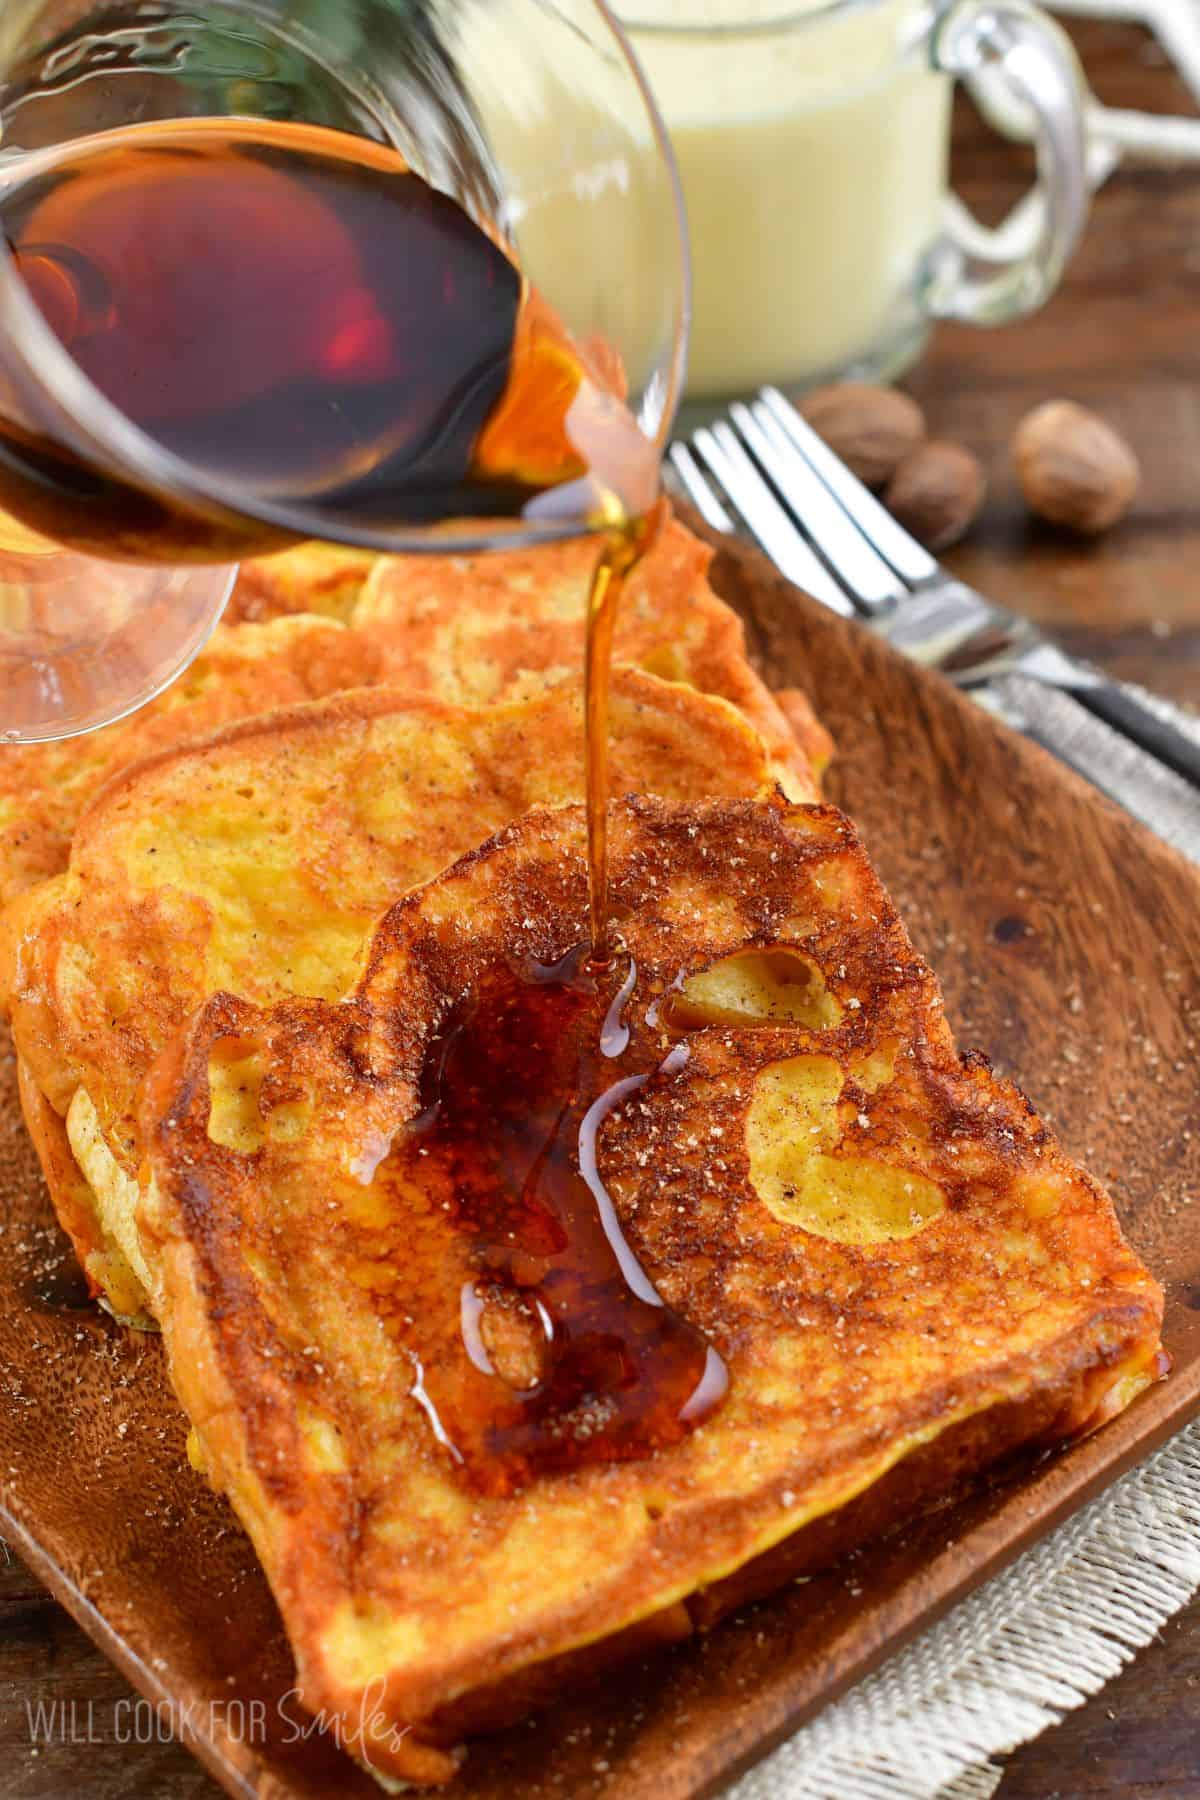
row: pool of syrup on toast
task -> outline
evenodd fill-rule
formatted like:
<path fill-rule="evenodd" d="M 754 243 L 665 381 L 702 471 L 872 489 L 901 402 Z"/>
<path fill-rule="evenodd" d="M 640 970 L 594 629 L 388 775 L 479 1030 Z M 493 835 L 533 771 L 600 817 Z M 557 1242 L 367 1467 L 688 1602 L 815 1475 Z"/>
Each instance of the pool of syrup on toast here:
<path fill-rule="evenodd" d="M 537 1472 L 643 1455 L 682 1437 L 721 1400 L 724 1365 L 699 1332 L 664 1304 L 627 1243 L 597 1171 L 594 1138 L 605 1117 L 650 1071 L 624 1071 L 611 1012 L 624 978 L 608 915 L 608 687 L 614 629 L 623 588 L 657 532 L 662 507 L 636 517 L 621 498 L 623 431 L 612 434 L 612 467 L 590 470 L 571 440 L 569 409 L 589 375 L 571 340 L 501 241 L 381 146 L 312 127 L 268 121 L 207 120 L 141 126 L 66 145 L 57 159 L 6 193 L 1 219 L 10 252 L 48 326 L 102 395 L 173 456 L 240 492 L 246 514 L 224 539 L 220 519 L 145 493 L 115 473 L 84 462 L 66 440 L 0 422 L 0 502 L 58 541 L 94 549 L 97 534 L 139 558 L 237 554 L 253 548 L 256 508 L 281 501 L 303 512 L 313 534 L 343 538 L 465 514 L 518 517 L 542 494 L 592 475 L 605 523 L 587 608 L 584 666 L 588 883 L 587 940 L 551 967 L 502 962 L 461 1002 L 433 1054 L 421 1123 L 397 1154 L 420 1154 L 425 1179 L 451 1182 L 456 1223 L 476 1248 L 479 1276 L 461 1298 L 463 1357 L 475 1381 L 421 1366 L 412 1389 L 444 1445 L 481 1486 L 516 1487 Z M 515 1386 L 487 1351 L 488 1320 L 503 1312 L 533 1378 Z"/>
<path fill-rule="evenodd" d="M 420 1366 L 418 1396 L 440 1440 L 473 1488 L 492 1493 L 516 1492 L 537 1476 L 641 1457 L 681 1440 L 720 1404 L 729 1379 L 720 1356 L 700 1331 L 664 1302 L 626 1236 L 600 1174 L 596 1142 L 606 1120 L 652 1076 L 653 1069 L 629 1070 L 625 1011 L 635 995 L 636 971 L 621 950 L 598 969 L 584 943 L 552 965 L 517 959 L 495 963 L 452 1012 L 426 1055 L 419 1114 L 390 1152 L 391 1174 L 443 1198 L 454 1228 L 469 1240 L 473 1270 L 460 1293 L 461 1353 Z M 686 1061 L 686 1044 L 668 1052 L 668 1068 Z"/>

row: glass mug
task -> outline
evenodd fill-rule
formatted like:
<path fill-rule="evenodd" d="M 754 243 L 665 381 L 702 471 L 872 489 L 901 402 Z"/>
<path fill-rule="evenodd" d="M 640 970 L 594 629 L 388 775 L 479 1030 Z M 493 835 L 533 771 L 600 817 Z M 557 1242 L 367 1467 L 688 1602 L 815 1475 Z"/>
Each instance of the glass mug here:
<path fill-rule="evenodd" d="M 447 288 L 434 307 L 414 280 L 385 395 L 396 411 L 338 448 L 339 471 L 280 475 L 286 452 L 298 466 L 309 453 L 306 432 L 291 431 L 277 461 L 205 411 L 189 438 L 211 454 L 183 452 L 101 388 L 146 343 L 150 367 L 169 371 L 176 341 L 135 291 L 134 277 L 98 227 L 90 236 L 83 269 L 78 244 L 21 240 L 26 277 L 0 231 L 0 738 L 44 739 L 96 727 L 139 705 L 178 674 L 217 620 L 231 584 L 237 559 L 312 536 L 388 550 L 481 548 L 565 536 L 603 523 L 604 470 L 621 468 L 607 486 L 631 514 L 650 506 L 683 378 L 689 268 L 678 181 L 664 130 L 625 39 L 600 0 L 203 0 L 0 0 L 0 227 L 37 183 L 50 182 L 68 144 L 76 170 L 119 135 L 123 150 L 154 155 L 158 123 L 183 122 L 182 156 L 227 139 L 226 121 L 339 135 L 322 141 L 398 150 L 409 167 L 515 252 L 522 273 L 589 358 L 566 424 L 572 449 L 588 474 L 494 506 L 508 517 L 456 519 L 440 472 L 462 411 L 481 388 L 419 391 Z M 246 255 L 277 262 L 275 309 L 255 321 L 262 355 L 242 359 L 269 405 L 270 368 L 293 338 L 306 344 L 318 281 L 286 276 L 286 189 L 280 188 L 273 232 L 254 235 Z M 221 277 L 204 288 L 205 363 L 190 365 L 196 407 L 210 409 L 243 315 Z M 344 506 L 345 485 L 397 467 L 397 446 L 414 444 L 425 511 Z M 48 294 L 69 291 L 65 314 L 114 332 L 136 317 L 113 353 L 104 337 L 91 341 L 91 380 L 33 294 L 34 275 Z M 148 203 L 143 227 L 127 230 L 144 290 L 156 240 L 180 215 Z M 223 187 L 195 235 L 196 254 L 225 267 Z M 333 208 L 305 252 L 324 280 L 345 214 Z M 323 367 L 315 326 L 312 367 L 287 371 L 287 381 L 312 387 Z M 312 416 L 349 415 L 332 390 Z M 163 384 L 139 374 L 139 392 L 161 393 Z"/>
<path fill-rule="evenodd" d="M 775 381 L 805 385 L 837 377 L 890 378 L 916 359 L 935 318 L 995 325 L 1037 308 L 1054 288 L 1082 227 L 1087 205 L 1082 77 L 1068 40 L 1051 20 L 1021 0 L 955 0 L 935 6 L 904 0 L 841 0 L 800 8 L 773 0 L 622 0 L 621 14 L 668 126 L 681 174 L 692 242 L 694 296 L 687 398 L 712 402 Z M 1042 201 L 1039 236 L 1027 255 L 1012 257 L 958 207 L 947 206 L 950 110 L 954 81 L 986 70 L 1032 118 Z"/>

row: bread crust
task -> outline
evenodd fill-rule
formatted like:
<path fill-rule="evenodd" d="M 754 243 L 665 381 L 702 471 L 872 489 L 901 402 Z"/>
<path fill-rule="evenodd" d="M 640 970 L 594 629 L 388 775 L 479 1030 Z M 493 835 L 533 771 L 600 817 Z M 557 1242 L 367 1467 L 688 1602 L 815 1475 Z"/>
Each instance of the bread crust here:
<path fill-rule="evenodd" d="M 1026 1444 L 1071 1437 L 1157 1376 L 1162 1294 L 1122 1237 L 1107 1196 L 1064 1155 L 1026 1100 L 978 1059 L 956 1055 L 933 977 L 914 951 L 849 822 L 834 810 L 745 800 L 682 808 L 636 799 L 613 809 L 614 914 L 638 978 L 627 1056 L 650 1076 L 599 1135 L 599 1170 L 627 1240 L 664 1301 L 716 1346 L 731 1375 L 724 1404 L 690 1434 L 634 1461 L 583 1465 L 499 1495 L 467 1486 L 418 1395 L 413 1368 L 469 1381 L 457 1299 L 475 1264 L 437 1185 L 395 1184 L 386 1152 L 420 1111 L 420 1072 L 451 1007 L 499 956 L 550 965 L 586 931 L 584 824 L 578 808 L 530 813 L 393 908 L 376 931 L 355 996 L 338 1006 L 292 1001 L 264 1010 L 218 995 L 158 1069 L 144 1129 L 156 1178 L 142 1222 L 164 1276 L 162 1317 L 174 1379 L 216 1476 L 248 1527 L 282 1610 L 308 1705 L 354 1723 L 366 1692 L 395 1741 L 358 1748 L 393 1773 L 422 1782 L 450 1777 L 437 1751 L 658 1632 L 692 1630 L 898 1520 L 932 1491 Z M 651 996 L 713 994 L 713 973 L 750 950 L 802 959 L 813 971 L 811 1015 L 725 1011 L 688 1032 L 686 1059 L 673 1059 Z M 236 1068 L 238 1104 L 213 1139 L 214 1069 Z M 888 1209 L 906 1181 L 914 1193 L 912 1214 Z M 353 1173 L 373 1145 L 372 1179 Z"/>

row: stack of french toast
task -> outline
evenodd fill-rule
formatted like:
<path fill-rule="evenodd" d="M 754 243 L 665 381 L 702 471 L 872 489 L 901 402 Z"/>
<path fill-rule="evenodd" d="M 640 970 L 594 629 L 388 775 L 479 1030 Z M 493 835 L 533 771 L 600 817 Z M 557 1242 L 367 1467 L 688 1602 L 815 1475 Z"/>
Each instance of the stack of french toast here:
<path fill-rule="evenodd" d="M 1162 1298 L 1093 1179 L 1068 1160 L 1022 1094 L 953 1044 L 937 991 L 846 817 L 819 799 L 830 743 L 803 694 L 772 695 L 748 662 L 741 623 L 709 586 L 709 549 L 672 520 L 634 576 L 617 626 L 611 707 L 610 879 L 622 985 L 610 1012 L 611 1104 L 587 1112 L 579 1156 L 629 1289 L 707 1346 L 707 1399 L 659 1433 L 620 1435 L 609 1396 L 654 1385 L 654 1365 L 609 1363 L 604 1385 L 549 1410 L 544 1395 L 570 1323 L 555 1262 L 567 1235 L 527 1206 L 500 1220 L 465 1201 L 478 1146 L 432 1145 L 427 1071 L 447 1067 L 467 1005 L 516 970 L 557 971 L 589 932 L 581 674 L 592 541 L 502 553 L 384 559 L 310 545 L 245 567 L 222 628 L 173 688 L 133 718 L 79 741 L 5 749 L 0 764 L 0 995 L 13 1027 L 24 1112 L 55 1208 L 98 1300 L 129 1328 L 159 1329 L 198 1471 L 227 1495 L 263 1564 L 294 1649 L 302 1698 L 380 1780 L 450 1781 L 467 1741 L 628 1654 L 702 1630 L 736 1606 L 828 1561 L 1012 1450 L 1070 1439 L 1113 1416 L 1159 1373 Z M 520 1098 L 521 1070 L 556 1053 L 527 1029 L 496 1049 L 494 1074 Z M 492 1281 L 503 1237 L 507 1286 Z"/>

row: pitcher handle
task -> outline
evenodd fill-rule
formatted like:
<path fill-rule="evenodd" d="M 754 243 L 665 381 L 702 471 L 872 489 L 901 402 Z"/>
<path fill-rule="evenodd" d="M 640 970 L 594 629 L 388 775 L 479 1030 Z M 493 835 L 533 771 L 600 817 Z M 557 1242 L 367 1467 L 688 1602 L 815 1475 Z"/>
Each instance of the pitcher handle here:
<path fill-rule="evenodd" d="M 1037 161 L 1038 229 L 1031 247 L 1016 256 L 1005 250 L 1001 240 L 957 207 L 948 212 L 943 238 L 933 256 L 925 303 L 930 315 L 985 325 L 1000 324 L 1035 311 L 1055 288 L 1082 231 L 1090 199 L 1085 126 L 1086 85 L 1075 52 L 1064 32 L 1047 16 L 1021 0 L 957 0 L 938 21 L 931 40 L 931 55 L 935 68 L 968 81 L 987 73 L 989 85 L 1002 87 L 1028 117 Z M 994 254 L 987 245 L 995 237 Z"/>

